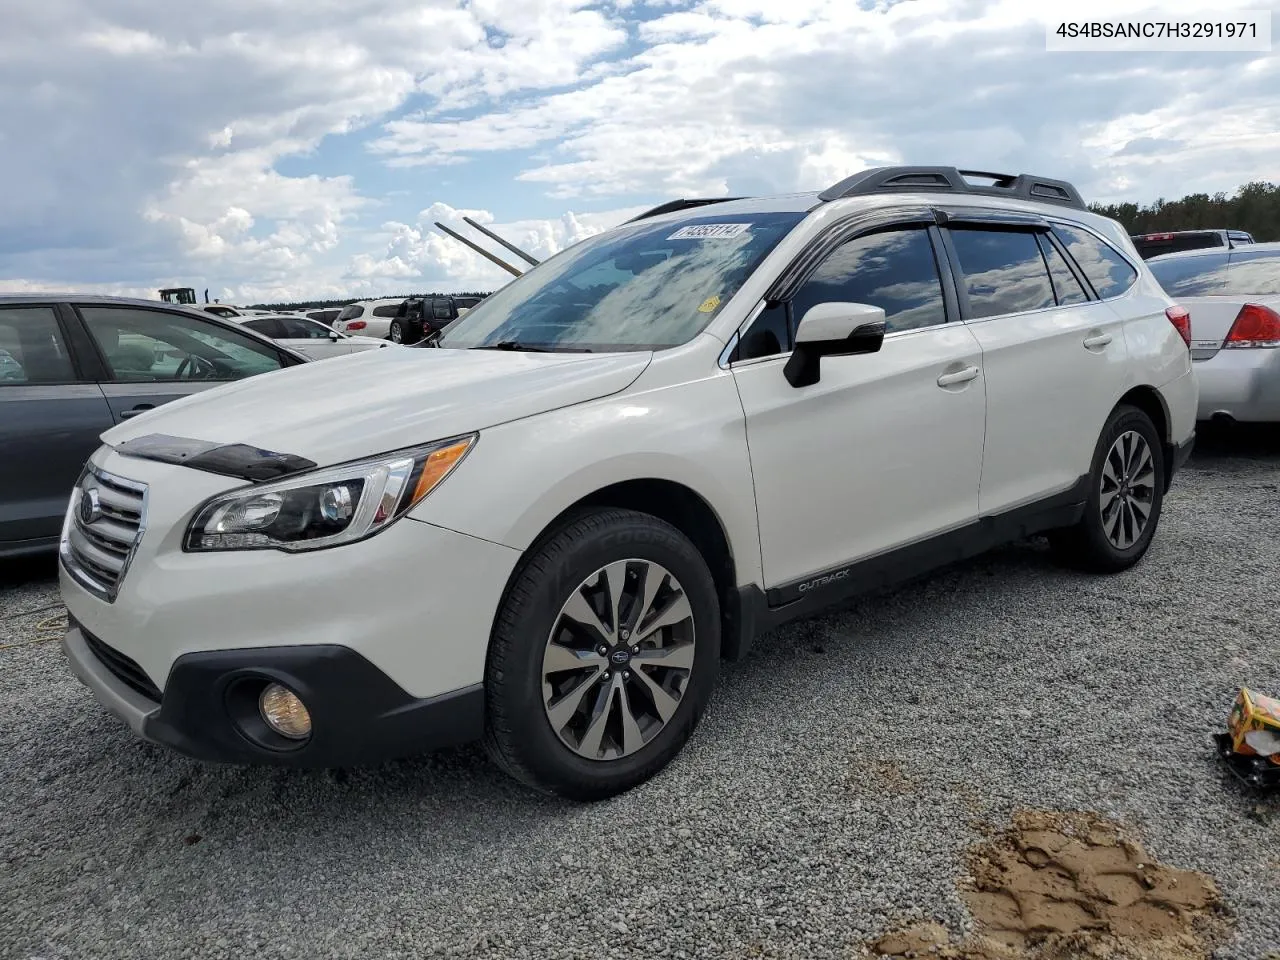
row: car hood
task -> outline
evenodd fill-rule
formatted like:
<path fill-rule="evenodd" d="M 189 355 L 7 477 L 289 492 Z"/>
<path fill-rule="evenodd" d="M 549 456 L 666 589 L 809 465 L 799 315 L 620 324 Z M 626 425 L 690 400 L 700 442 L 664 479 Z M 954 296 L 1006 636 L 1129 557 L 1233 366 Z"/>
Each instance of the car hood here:
<path fill-rule="evenodd" d="M 218 444 L 243 444 L 328 465 L 485 428 L 616 393 L 631 384 L 652 360 L 650 351 L 605 354 L 517 352 L 482 350 L 400 348 L 360 352 L 252 377 L 175 400 L 106 431 L 101 439 L 111 447 L 142 436 L 161 435 Z"/>

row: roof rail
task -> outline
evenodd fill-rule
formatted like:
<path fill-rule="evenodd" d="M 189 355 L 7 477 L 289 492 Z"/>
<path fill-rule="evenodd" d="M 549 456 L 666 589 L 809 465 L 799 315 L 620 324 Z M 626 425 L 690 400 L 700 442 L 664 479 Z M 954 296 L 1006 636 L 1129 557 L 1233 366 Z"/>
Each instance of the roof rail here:
<path fill-rule="evenodd" d="M 844 198 L 890 192 L 946 192 L 1004 197 L 1059 204 L 1080 209 L 1088 209 L 1074 186 L 1068 182 L 1029 174 L 1012 175 L 939 166 L 897 166 L 871 168 L 849 177 L 829 187 L 818 195 L 823 202 Z M 991 184 L 973 184 L 967 178 L 991 179 Z"/>
<path fill-rule="evenodd" d="M 718 197 L 716 198 L 694 198 L 673 200 L 654 207 L 625 222 L 631 223 L 663 214 L 710 204 L 745 199 L 744 197 Z"/>

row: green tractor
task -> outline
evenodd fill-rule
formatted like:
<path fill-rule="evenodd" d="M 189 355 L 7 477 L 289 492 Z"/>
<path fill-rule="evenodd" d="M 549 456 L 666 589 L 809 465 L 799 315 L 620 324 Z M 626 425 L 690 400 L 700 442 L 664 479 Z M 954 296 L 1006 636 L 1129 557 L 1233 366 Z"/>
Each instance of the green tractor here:
<path fill-rule="evenodd" d="M 159 291 L 161 300 L 166 303 L 186 305 L 193 305 L 197 303 L 195 289 L 188 287 L 181 288 L 166 288 Z M 205 293 L 205 302 L 209 303 L 208 292 L 206 288 Z"/>

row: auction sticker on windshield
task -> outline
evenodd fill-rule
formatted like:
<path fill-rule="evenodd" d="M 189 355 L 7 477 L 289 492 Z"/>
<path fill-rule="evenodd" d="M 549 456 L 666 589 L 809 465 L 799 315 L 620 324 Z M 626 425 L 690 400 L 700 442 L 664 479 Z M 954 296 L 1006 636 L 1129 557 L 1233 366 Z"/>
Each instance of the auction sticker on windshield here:
<path fill-rule="evenodd" d="M 712 223 L 688 225 L 681 228 L 667 238 L 668 240 L 687 239 L 726 239 L 736 237 L 750 229 L 751 223 Z"/>

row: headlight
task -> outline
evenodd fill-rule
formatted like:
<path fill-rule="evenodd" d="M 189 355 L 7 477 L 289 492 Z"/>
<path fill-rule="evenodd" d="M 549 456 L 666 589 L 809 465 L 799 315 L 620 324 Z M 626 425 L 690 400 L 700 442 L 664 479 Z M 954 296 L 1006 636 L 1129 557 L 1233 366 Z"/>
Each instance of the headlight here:
<path fill-rule="evenodd" d="M 185 551 L 276 549 L 294 552 L 334 546 L 360 540 L 385 528 L 426 497 L 450 473 L 475 443 L 478 436 L 474 434 L 302 474 L 212 498 L 198 512 L 184 536 Z"/>

